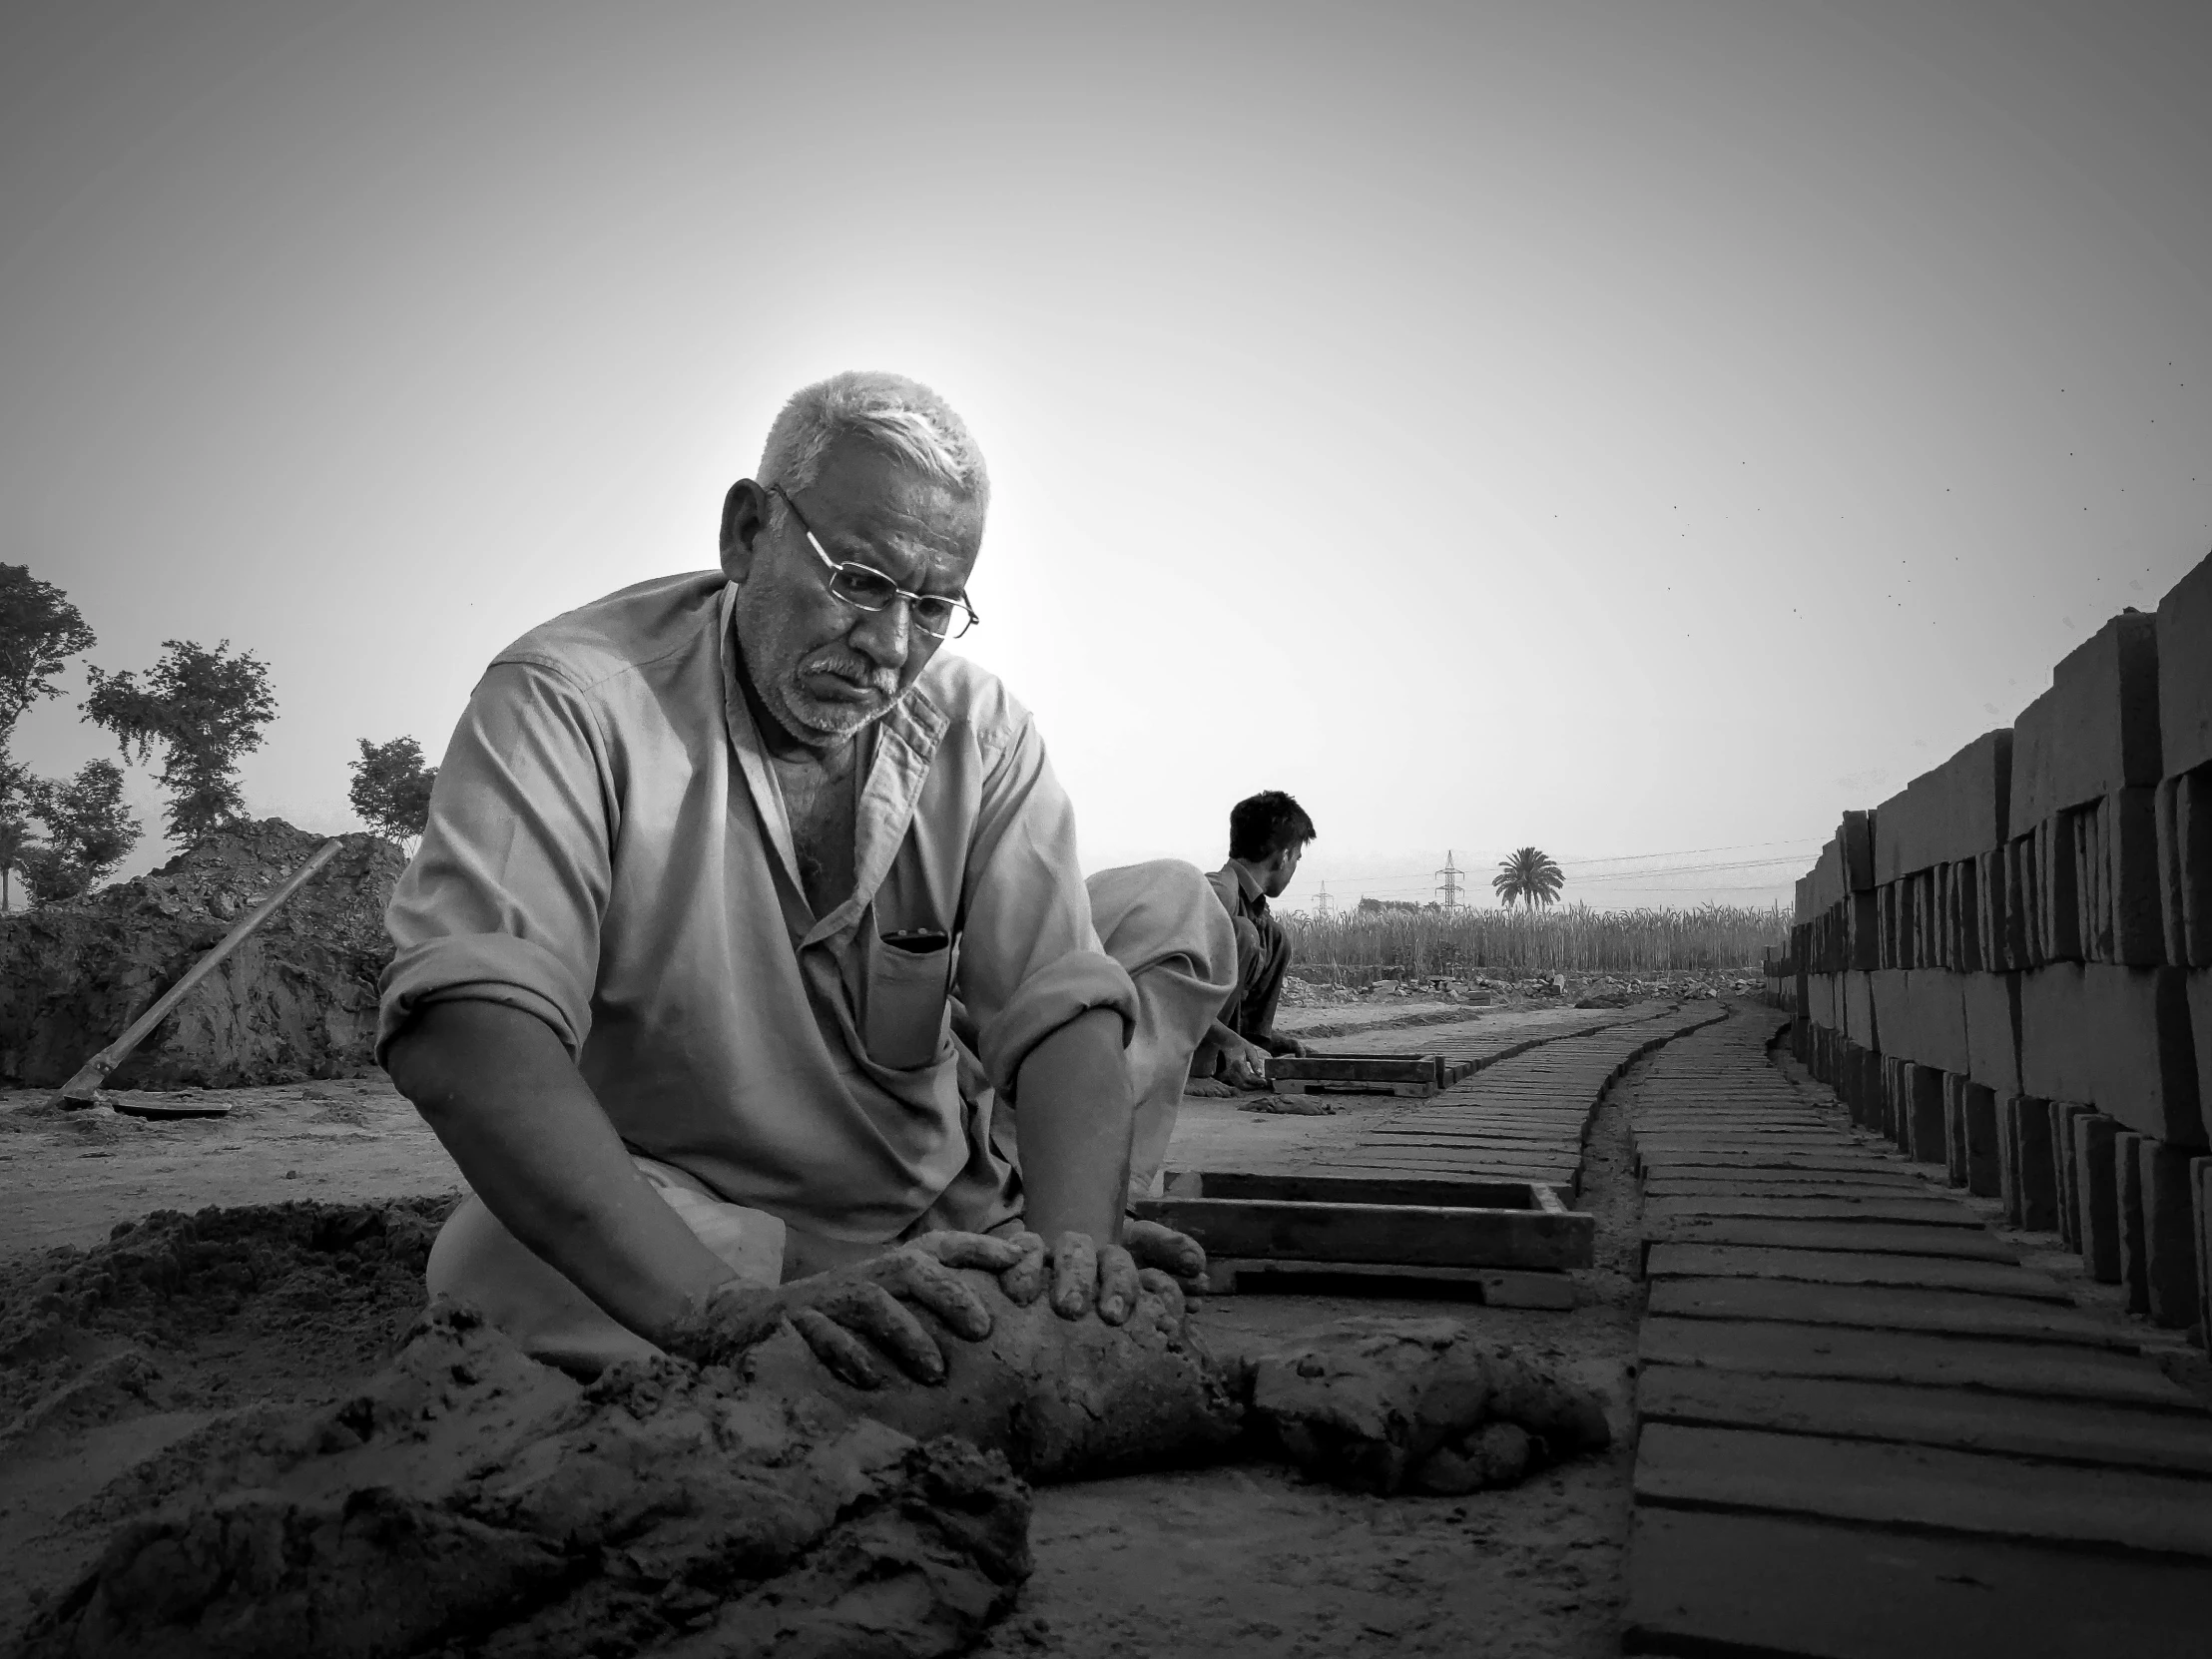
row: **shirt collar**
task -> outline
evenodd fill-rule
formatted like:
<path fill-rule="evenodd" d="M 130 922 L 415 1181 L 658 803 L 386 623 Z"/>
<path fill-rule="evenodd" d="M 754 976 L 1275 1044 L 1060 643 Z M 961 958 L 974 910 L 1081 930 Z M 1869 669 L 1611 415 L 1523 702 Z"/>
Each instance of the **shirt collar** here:
<path fill-rule="evenodd" d="M 1258 882 L 1239 861 L 1232 857 L 1223 865 L 1223 872 L 1229 874 L 1234 878 L 1247 905 L 1265 909 L 1267 900 Z"/>

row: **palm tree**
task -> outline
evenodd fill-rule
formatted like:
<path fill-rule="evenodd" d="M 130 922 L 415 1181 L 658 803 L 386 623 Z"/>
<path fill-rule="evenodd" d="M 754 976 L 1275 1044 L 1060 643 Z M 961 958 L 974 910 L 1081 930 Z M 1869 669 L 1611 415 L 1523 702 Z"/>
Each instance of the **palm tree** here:
<path fill-rule="evenodd" d="M 1563 873 L 1553 859 L 1534 846 L 1524 846 L 1500 862 L 1498 873 L 1490 883 L 1499 898 L 1508 908 L 1518 899 L 1532 907 L 1553 903 L 1564 883 Z"/>

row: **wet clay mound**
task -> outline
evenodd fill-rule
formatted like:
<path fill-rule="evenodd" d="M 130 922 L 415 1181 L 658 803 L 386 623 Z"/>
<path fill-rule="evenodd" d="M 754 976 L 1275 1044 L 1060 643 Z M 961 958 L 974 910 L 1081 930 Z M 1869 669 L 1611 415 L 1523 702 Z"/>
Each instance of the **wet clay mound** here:
<path fill-rule="evenodd" d="M 58 1086 L 191 967 L 260 898 L 307 860 L 324 838 L 269 819 L 218 831 L 160 869 L 72 903 L 0 917 L 0 1078 L 24 1086 Z M 404 861 L 398 845 L 369 834 L 350 834 L 335 857 L 182 1003 L 109 1081 L 115 1087 L 239 1086 L 355 1074 L 372 1065 L 377 977 L 391 952 L 381 915 Z"/>
<path fill-rule="evenodd" d="M 1537 1468 L 1609 1444 L 1610 1432 L 1600 1396 L 1528 1357 L 1483 1339 L 1455 1320 L 1351 1319 L 1250 1361 L 1253 1425 L 1304 1470 L 1339 1485 L 1385 1494 L 1407 1489 L 1452 1495 L 1516 1483 Z"/>
<path fill-rule="evenodd" d="M 924 1443 L 820 1399 L 749 1387 L 727 1369 L 698 1370 L 674 1361 L 618 1368 L 589 1388 L 530 1361 L 465 1310 L 446 1303 L 423 1318 L 401 1355 L 358 1395 L 333 1408 L 226 1425 L 141 1476 L 137 1502 L 158 1508 L 115 1534 L 93 1571 L 39 1615 L 15 1651 L 26 1659 L 166 1659 L 191 1655 L 399 1659 L 412 1655 L 671 1654 L 901 1658 L 962 1652 L 1007 1608 L 1028 1568 L 1026 1490 L 999 1459 L 952 1440 Z"/>
<path fill-rule="evenodd" d="M 1125 1328 L 1061 1320 L 1042 1304 L 994 1306 L 994 1338 L 971 1346 L 944 1388 L 898 1384 L 848 1397 L 787 1335 L 753 1350 L 743 1371 L 667 1360 L 617 1368 L 588 1387 L 524 1357 L 465 1308 L 443 1303 L 422 1319 L 394 1363 L 343 1403 L 300 1412 L 241 1414 L 140 1465 L 87 1508 L 116 1529 L 92 1569 L 38 1613 L 17 1650 L 26 1659 L 182 1659 L 314 1653 L 348 1659 L 560 1653 L 907 1656 L 961 1652 L 1006 1610 L 1029 1569 L 1026 1490 L 990 1442 L 1005 1438 L 1045 1474 L 1221 1456 L 1238 1442 L 1228 1398 L 1168 1305 L 1155 1299 Z M 1360 1489 L 1464 1491 L 1513 1482 L 1539 1463 L 1606 1440 L 1595 1398 L 1449 1322 L 1352 1321 L 1251 1362 L 1251 1413 L 1275 1440 L 1313 1473 Z M 1043 1432 L 1019 1420 L 1036 1401 L 1060 1426 Z M 923 1441 L 893 1422 L 957 1431 Z"/>
<path fill-rule="evenodd" d="M 1040 1484 L 1218 1460 L 1240 1435 L 1244 1410 L 1227 1378 L 1176 1308 L 1147 1290 L 1123 1327 L 1060 1318 L 1043 1297 L 1022 1307 L 1008 1300 L 986 1274 L 961 1274 L 991 1310 L 992 1333 L 981 1342 L 942 1341 L 948 1371 L 943 1384 L 918 1384 L 895 1378 L 876 1390 L 855 1389 L 829 1374 L 789 1325 L 745 1356 L 744 1371 L 756 1387 L 792 1395 L 817 1393 L 922 1440 L 950 1434 L 1005 1456 L 1016 1471 Z"/>
<path fill-rule="evenodd" d="M 271 1394 L 286 1399 L 323 1396 L 383 1363 L 422 1307 L 422 1274 L 431 1242 L 454 1200 L 434 1197 L 379 1206 L 281 1205 L 156 1213 L 91 1251 L 57 1250 L 0 1269 L 0 1454 L 150 1411 L 224 1407 Z"/>

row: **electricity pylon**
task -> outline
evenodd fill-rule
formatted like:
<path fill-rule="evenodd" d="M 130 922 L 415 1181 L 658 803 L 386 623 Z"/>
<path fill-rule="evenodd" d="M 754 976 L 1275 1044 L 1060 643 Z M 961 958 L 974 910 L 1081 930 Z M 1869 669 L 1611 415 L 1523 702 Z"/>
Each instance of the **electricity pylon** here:
<path fill-rule="evenodd" d="M 1460 877 L 1465 873 L 1455 867 L 1452 853 L 1448 848 L 1446 866 L 1435 872 L 1440 879 L 1436 890 L 1441 894 L 1441 906 L 1446 909 L 1457 907 Z"/>

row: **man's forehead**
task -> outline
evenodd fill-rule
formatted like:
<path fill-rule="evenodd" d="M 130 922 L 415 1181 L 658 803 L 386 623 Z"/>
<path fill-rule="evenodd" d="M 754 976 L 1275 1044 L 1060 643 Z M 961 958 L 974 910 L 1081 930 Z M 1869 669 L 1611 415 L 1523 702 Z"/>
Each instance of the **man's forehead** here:
<path fill-rule="evenodd" d="M 838 444 L 825 458 L 812 490 L 813 509 L 809 514 L 827 540 L 852 541 L 915 563 L 964 564 L 972 561 L 981 539 L 982 513 L 975 503 L 896 459 L 858 444 Z"/>

